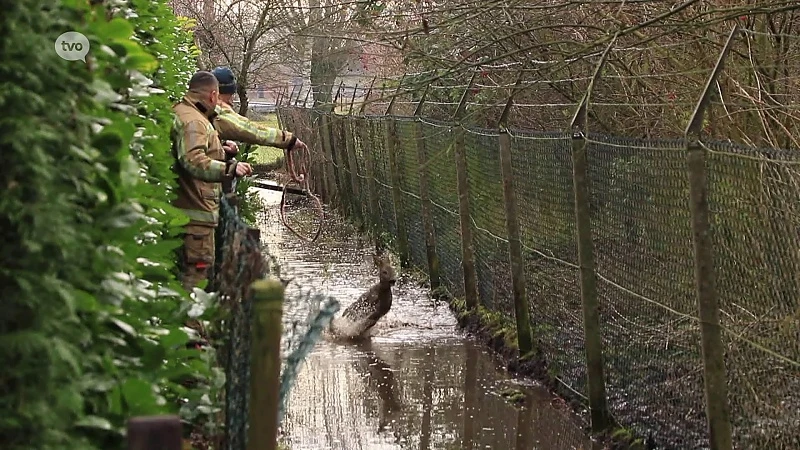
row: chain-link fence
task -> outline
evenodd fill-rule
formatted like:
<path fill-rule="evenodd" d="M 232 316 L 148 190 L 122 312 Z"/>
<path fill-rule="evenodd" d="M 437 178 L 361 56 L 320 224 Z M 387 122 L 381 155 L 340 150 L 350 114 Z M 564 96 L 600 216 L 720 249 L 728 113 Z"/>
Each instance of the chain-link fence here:
<path fill-rule="evenodd" d="M 280 270 L 267 245 L 262 245 L 259 229 L 249 226 L 241 219 L 235 205 L 223 195 L 220 207 L 220 221 L 217 232 L 217 258 L 212 286 L 212 290 L 218 294 L 219 304 L 228 314 L 221 325 L 222 336 L 214 336 L 213 343 L 220 355 L 220 364 L 225 368 L 224 407 L 224 418 L 225 430 L 222 448 L 229 450 L 246 450 L 247 444 L 251 384 L 259 385 L 263 380 L 251 379 L 251 347 L 253 340 L 253 304 L 251 286 L 254 282 L 269 275 L 280 277 Z M 281 372 L 278 409 L 279 424 L 283 417 L 286 399 L 299 370 L 299 366 L 305 356 L 321 337 L 321 332 L 339 309 L 339 303 L 334 299 L 291 284 L 287 288 L 283 304 L 282 321 L 283 330 L 280 350 Z"/>
<path fill-rule="evenodd" d="M 278 109 L 285 123 L 333 123 L 313 128 L 331 137 L 315 140 L 320 172 L 335 174 L 320 186 L 350 217 L 363 218 L 376 235 L 386 235 L 417 269 L 437 272 L 443 286 L 455 297 L 465 297 L 465 268 L 461 228 L 462 221 L 471 226 L 478 304 L 514 323 L 515 312 L 506 221 L 507 208 L 517 209 L 525 282 L 534 340 L 550 376 L 575 400 L 589 407 L 585 321 L 577 236 L 575 182 L 573 172 L 574 140 L 572 134 L 513 130 L 510 149 L 516 204 L 504 202 L 499 133 L 495 130 L 471 129 L 418 117 L 338 115 L 294 107 Z M 686 142 L 590 134 L 580 139 L 586 145 L 590 218 L 604 376 L 605 402 L 614 422 L 662 448 L 709 448 L 700 321 L 698 309 Z M 799 240 L 800 153 L 709 142 L 704 144 L 710 188 L 709 205 L 723 347 L 734 447 L 744 449 L 800 449 L 800 251 Z M 463 132 L 468 192 L 458 192 L 456 154 L 457 134 Z M 439 266 L 430 265 L 425 249 L 434 242 Z M 459 206 L 459 194 L 467 196 L 469 216 Z"/>

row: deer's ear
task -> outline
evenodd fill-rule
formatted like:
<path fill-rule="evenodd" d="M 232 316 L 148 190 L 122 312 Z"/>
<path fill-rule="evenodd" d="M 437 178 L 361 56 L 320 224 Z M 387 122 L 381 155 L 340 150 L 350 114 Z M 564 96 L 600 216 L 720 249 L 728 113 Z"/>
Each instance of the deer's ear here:
<path fill-rule="evenodd" d="M 371 254 L 372 263 L 377 266 L 380 266 L 381 264 L 381 257 L 377 255 L 373 254 L 372 256 Z"/>

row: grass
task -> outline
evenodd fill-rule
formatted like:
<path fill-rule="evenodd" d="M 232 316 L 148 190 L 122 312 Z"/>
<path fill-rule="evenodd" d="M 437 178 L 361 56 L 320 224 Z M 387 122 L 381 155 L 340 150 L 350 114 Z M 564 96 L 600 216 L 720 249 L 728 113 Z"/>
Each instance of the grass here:
<path fill-rule="evenodd" d="M 278 165 L 283 158 L 283 150 L 278 148 L 267 146 L 254 146 L 252 152 L 255 164 L 272 165 Z M 265 114 L 263 119 L 256 122 L 258 125 L 266 127 L 279 128 L 277 117 L 275 113 Z"/>

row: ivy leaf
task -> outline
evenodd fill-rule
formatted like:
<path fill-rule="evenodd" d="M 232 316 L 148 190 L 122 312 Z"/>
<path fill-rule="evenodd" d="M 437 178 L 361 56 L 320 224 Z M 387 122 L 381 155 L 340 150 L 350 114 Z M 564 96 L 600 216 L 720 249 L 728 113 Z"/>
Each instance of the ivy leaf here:
<path fill-rule="evenodd" d="M 107 419 L 102 417 L 90 415 L 91 416 L 86 416 L 79 420 L 74 426 L 81 428 L 97 429 L 107 431 L 114 429 L 112 423 Z"/>
<path fill-rule="evenodd" d="M 102 41 L 119 40 L 126 40 L 130 39 L 134 32 L 133 25 L 128 21 L 122 18 L 115 18 L 107 22 L 98 22 L 94 28 L 94 31 Z"/>
<path fill-rule="evenodd" d="M 113 103 L 120 101 L 123 97 L 112 89 L 111 85 L 107 82 L 103 80 L 97 79 L 90 86 L 94 94 L 94 99 L 99 103 L 107 105 Z"/>
<path fill-rule="evenodd" d="M 189 339 L 188 334 L 178 328 L 172 328 L 169 330 L 169 334 L 161 336 L 160 340 L 161 344 L 165 347 L 170 348 L 176 347 L 185 344 Z"/>
<path fill-rule="evenodd" d="M 127 405 L 131 415 L 147 415 L 156 414 L 161 411 L 157 403 L 157 396 L 154 391 L 152 384 L 140 378 L 130 378 L 122 385 L 121 392 L 124 400 Z"/>
<path fill-rule="evenodd" d="M 126 68 L 138 70 L 145 73 L 150 73 L 159 68 L 158 60 L 153 56 L 143 52 L 139 52 L 128 55 L 125 59 Z M 137 91 L 137 96 L 143 96 L 147 91 L 142 89 L 142 90 Z"/>
<path fill-rule="evenodd" d="M 129 324 L 121 320 L 115 318 L 111 318 L 110 321 L 116 325 L 122 331 L 132 337 L 139 336 L 135 328 Z"/>

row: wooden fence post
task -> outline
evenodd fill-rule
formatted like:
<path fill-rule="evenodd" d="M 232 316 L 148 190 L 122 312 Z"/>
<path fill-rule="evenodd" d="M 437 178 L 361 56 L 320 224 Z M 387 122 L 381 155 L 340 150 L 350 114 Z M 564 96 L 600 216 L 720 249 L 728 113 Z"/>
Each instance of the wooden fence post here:
<path fill-rule="evenodd" d="M 407 229 L 404 204 L 402 195 L 401 186 L 402 179 L 400 173 L 400 168 L 397 156 L 397 134 L 396 123 L 394 119 L 390 117 L 393 106 L 402 86 L 402 78 L 395 92 L 392 97 L 385 113 L 386 119 L 386 150 L 389 160 L 392 189 L 392 197 L 395 214 L 395 220 L 397 232 L 397 243 L 399 256 L 401 260 L 401 267 L 407 267 L 409 262 L 409 255 Z"/>
<path fill-rule="evenodd" d="M 307 110 L 309 121 L 309 133 L 315 137 L 312 150 L 311 148 L 312 160 L 312 168 L 314 184 L 313 187 L 314 193 L 325 203 L 329 195 L 327 191 L 327 185 L 326 158 L 324 151 L 320 130 L 321 126 L 321 117 L 323 113 L 318 107 L 315 99 L 315 106 L 311 109 Z M 315 155 L 322 155 L 322 159 L 321 157 Z"/>
<path fill-rule="evenodd" d="M 594 252 L 591 224 L 590 199 L 586 134 L 588 133 L 588 105 L 593 87 L 599 78 L 608 55 L 616 40 L 616 35 L 606 48 L 599 61 L 585 93 L 571 121 L 572 143 L 573 182 L 575 205 L 576 229 L 580 277 L 584 332 L 584 341 L 587 375 L 587 385 L 592 431 L 596 433 L 606 429 L 612 424 L 608 411 L 605 384 L 602 337 L 601 333 Z"/>
<path fill-rule="evenodd" d="M 415 132 L 417 147 L 417 158 L 419 166 L 419 190 L 421 209 L 421 220 L 425 236 L 426 255 L 427 259 L 430 288 L 434 292 L 440 287 L 440 263 L 436 247 L 436 243 L 435 230 L 430 195 L 428 157 L 424 132 L 424 126 L 420 118 L 424 102 L 431 85 L 427 85 L 418 103 L 414 113 L 416 119 L 415 128 Z"/>
<path fill-rule="evenodd" d="M 347 158 L 350 175 L 351 193 L 352 191 L 351 204 L 351 211 L 355 220 L 359 222 L 359 228 L 363 227 L 363 213 L 360 183 L 358 172 L 358 164 L 356 158 L 356 153 L 355 148 L 356 142 L 354 138 L 353 125 L 353 117 L 350 115 L 341 119 L 344 136 L 344 147 Z"/>
<path fill-rule="evenodd" d="M 338 124 L 339 118 L 335 112 L 332 112 L 328 118 L 328 122 L 329 140 L 336 186 L 336 190 L 338 194 L 336 206 L 344 209 L 343 213 L 347 213 L 349 208 L 348 187 L 346 184 L 344 173 L 345 163 L 340 153 L 341 143 L 339 136 L 339 128 Z"/>
<path fill-rule="evenodd" d="M 690 192 L 689 201 L 691 212 L 695 262 L 696 291 L 700 323 L 704 378 L 706 417 L 708 424 L 710 449 L 715 450 L 729 450 L 733 448 L 727 389 L 727 381 L 724 350 L 721 333 L 718 298 L 713 261 L 713 244 L 711 236 L 710 216 L 708 202 L 708 181 L 706 165 L 706 152 L 699 143 L 704 113 L 710 101 L 711 90 L 715 87 L 717 79 L 724 67 L 724 63 L 739 29 L 737 24 L 733 28 L 708 80 L 685 132 L 687 156 L 687 168 Z"/>
<path fill-rule="evenodd" d="M 503 190 L 510 266 L 518 345 L 521 358 L 526 359 L 533 352 L 533 340 L 530 319 L 530 312 L 526 289 L 526 282 L 518 216 L 515 188 L 514 184 L 511 145 L 511 137 L 507 128 L 507 120 L 513 104 L 513 98 L 522 81 L 522 72 L 520 72 L 515 85 L 499 120 L 499 152 Z"/>
<path fill-rule="evenodd" d="M 129 420 L 127 426 L 127 450 L 182 450 L 183 443 L 181 417 L 169 415 L 171 416 L 156 416 L 134 417 Z"/>
<path fill-rule="evenodd" d="M 333 148 L 338 162 L 337 169 L 340 182 L 340 187 L 342 194 L 342 201 L 343 213 L 348 216 L 352 217 L 354 213 L 354 206 L 355 198 L 352 189 L 352 180 L 348 152 L 345 129 L 347 117 L 342 115 L 334 115 L 333 124 L 334 139 L 333 140 L 334 144 Z"/>
<path fill-rule="evenodd" d="M 331 113 L 326 110 L 322 110 L 320 116 L 320 124 L 319 133 L 321 146 L 324 159 L 324 165 L 326 189 L 326 196 L 325 200 L 330 204 L 339 200 L 339 193 L 336 182 L 336 177 L 331 140 L 331 128 L 330 117 Z"/>
<path fill-rule="evenodd" d="M 378 199 L 377 182 L 375 177 L 376 171 L 374 157 L 374 146 L 368 145 L 363 148 L 365 167 L 366 184 L 369 204 L 368 207 L 370 226 L 376 240 L 378 239 L 378 224 L 380 224 L 380 209 Z M 367 127 L 361 131 L 363 140 L 365 135 L 368 139 L 361 141 L 371 143 L 381 137 L 375 135 L 373 128 L 373 121 L 367 120 Z"/>
<path fill-rule="evenodd" d="M 475 264 L 472 221 L 469 200 L 469 187 L 465 141 L 465 131 L 461 125 L 461 121 L 464 115 L 468 96 L 477 75 L 477 71 L 473 76 L 464 92 L 454 115 L 455 119 L 455 143 L 454 148 L 457 177 L 457 190 L 459 201 L 459 213 L 462 250 L 462 265 L 464 282 L 465 300 L 467 308 L 471 310 L 478 306 L 478 299 L 477 276 Z"/>
<path fill-rule="evenodd" d="M 284 285 L 278 280 L 273 278 L 254 282 L 251 286 L 253 305 L 251 355 L 250 390 L 247 450 L 275 450 L 277 446 L 277 438 L 281 364 L 280 355 L 280 343 L 282 331 L 282 311 L 284 295 Z"/>

